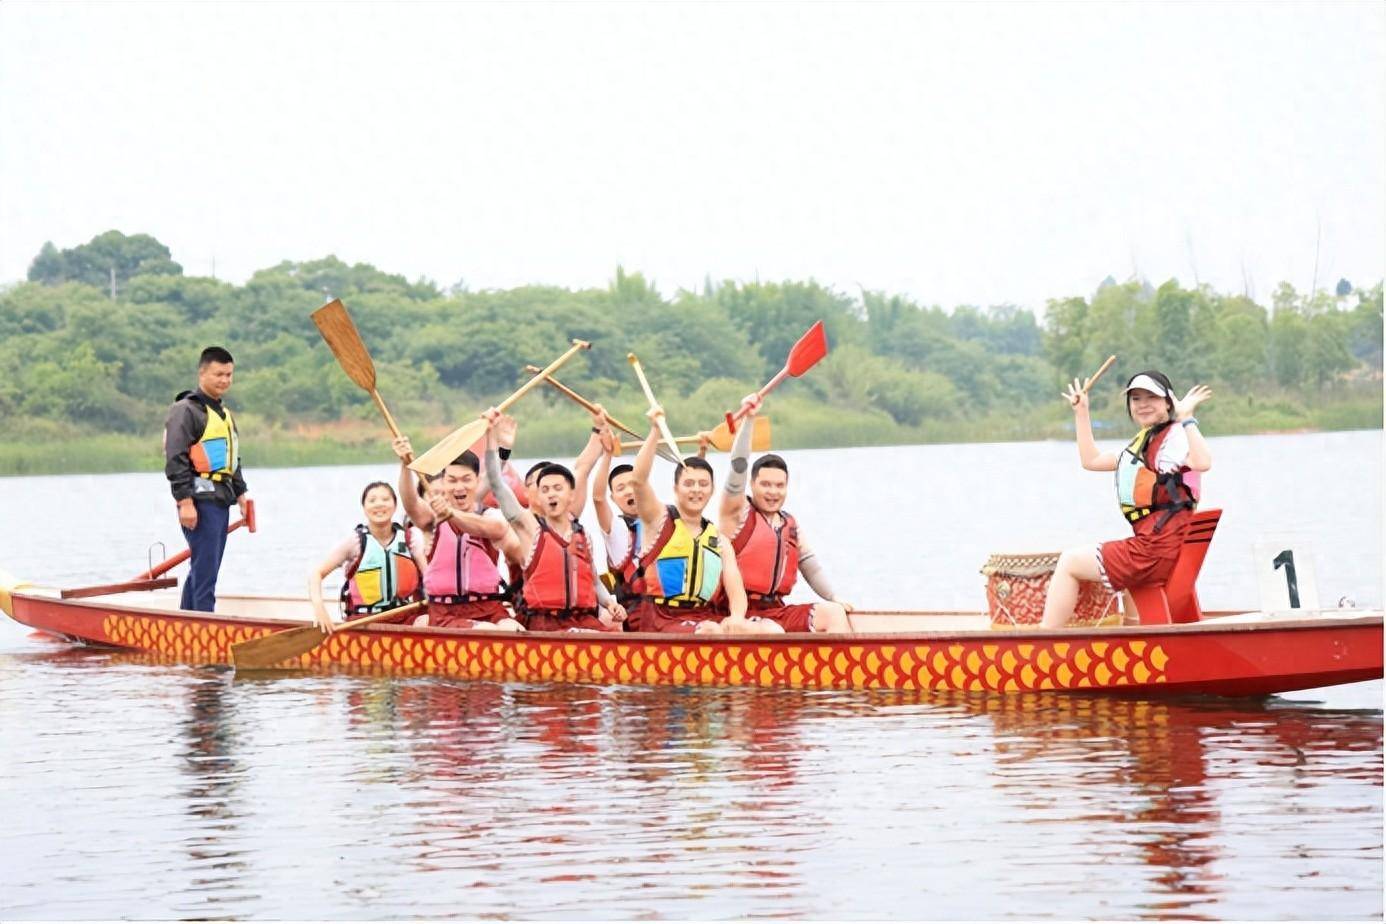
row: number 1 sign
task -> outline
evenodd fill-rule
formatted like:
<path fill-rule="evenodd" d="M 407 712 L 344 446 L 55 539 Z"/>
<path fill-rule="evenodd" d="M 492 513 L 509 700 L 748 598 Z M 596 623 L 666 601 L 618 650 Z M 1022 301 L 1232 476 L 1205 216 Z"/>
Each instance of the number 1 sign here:
<path fill-rule="evenodd" d="M 1268 613 L 1319 610 L 1319 603 L 1313 561 L 1312 546 L 1303 539 L 1273 538 L 1254 543 L 1253 548 L 1261 608 Z"/>

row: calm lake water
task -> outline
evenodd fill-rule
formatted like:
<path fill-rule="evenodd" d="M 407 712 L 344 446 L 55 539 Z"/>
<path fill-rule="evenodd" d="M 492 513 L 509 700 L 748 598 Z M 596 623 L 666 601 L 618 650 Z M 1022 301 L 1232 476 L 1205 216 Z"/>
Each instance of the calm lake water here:
<path fill-rule="evenodd" d="M 1382 686 L 1377 682 L 1250 701 L 1132 702 L 1070 696 L 994 696 L 606 687 L 303 675 L 251 681 L 214 669 L 142 665 L 117 654 L 55 645 L 0 617 L 0 918 L 680 918 L 684 917 L 1372 919 L 1383 917 Z M 1049 550 L 1123 534 L 1107 477 L 1081 471 L 1070 443 L 1029 443 L 789 452 L 792 504 L 845 599 L 870 608 L 983 608 L 981 565 L 993 552 Z M 1382 433 L 1217 438 L 1204 504 L 1226 510 L 1199 583 L 1206 608 L 1258 608 L 1254 542 L 1277 539 L 1315 567 L 1321 601 L 1382 606 Z M 0 478 L 0 569 L 59 586 L 120 579 L 144 568 L 148 543 L 182 544 L 160 475 Z M 259 507 L 260 533 L 230 539 L 222 591 L 303 593 L 305 571 L 358 521 L 360 486 L 395 473 L 389 465 L 264 471 L 253 468 L 253 439 L 246 473 Z"/>

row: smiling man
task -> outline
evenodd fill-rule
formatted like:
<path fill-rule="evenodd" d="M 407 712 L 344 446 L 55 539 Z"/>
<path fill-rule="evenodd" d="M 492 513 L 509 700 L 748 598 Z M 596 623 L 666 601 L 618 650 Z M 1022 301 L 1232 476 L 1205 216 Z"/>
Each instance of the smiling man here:
<path fill-rule="evenodd" d="M 166 460 L 165 471 L 177 508 L 178 518 L 190 550 L 190 571 L 183 585 L 181 609 L 211 612 L 215 609 L 215 591 L 226 541 L 230 505 L 237 504 L 244 517 L 248 495 L 240 464 L 239 437 L 231 412 L 222 402 L 233 381 L 234 363 L 232 355 L 219 345 L 204 348 L 199 360 L 197 389 L 179 393 L 165 417 L 163 444 Z"/>
<path fill-rule="evenodd" d="M 726 624 L 733 630 L 805 632 L 851 632 L 848 616 L 852 606 L 837 600 L 819 560 L 806 542 L 795 518 L 784 509 L 789 483 L 788 465 L 780 455 L 765 454 L 751 467 L 749 496 L 744 492 L 754 420 L 761 404 L 758 394 L 742 400 L 748 411 L 731 449 L 731 473 L 726 482 L 719 512 L 720 527 L 735 553 L 748 601 L 746 622 Z M 809 604 L 787 604 L 784 598 L 790 594 L 800 573 L 824 602 Z"/>
<path fill-rule="evenodd" d="M 682 633 L 720 633 L 724 622 L 731 627 L 745 621 L 746 597 L 733 551 L 721 538 L 717 526 L 702 515 L 715 490 L 712 466 L 703 459 L 691 455 L 676 467 L 674 479 L 675 504 L 663 505 L 648 480 L 660 437 L 658 422 L 664 413 L 661 407 L 650 408 L 651 431 L 638 453 L 629 482 L 640 521 L 638 567 L 643 582 L 634 615 L 641 632 Z M 718 608 L 725 599 L 725 609 Z"/>
<path fill-rule="evenodd" d="M 507 419 L 494 407 L 484 414 L 489 423 L 486 471 L 508 528 L 498 544 L 509 560 L 520 568 L 524 578 L 516 611 L 522 611 L 529 631 L 615 631 L 626 616 L 624 609 L 614 601 L 599 580 L 593 561 L 591 544 L 574 511 L 577 479 L 567 467 L 550 461 L 532 473 L 533 488 L 529 508 L 521 504 L 501 475 L 497 436 Z"/>

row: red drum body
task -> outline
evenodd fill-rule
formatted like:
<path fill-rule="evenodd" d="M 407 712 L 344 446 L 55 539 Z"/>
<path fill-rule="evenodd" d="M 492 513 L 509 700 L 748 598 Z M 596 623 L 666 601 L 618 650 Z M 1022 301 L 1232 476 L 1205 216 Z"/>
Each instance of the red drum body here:
<path fill-rule="evenodd" d="M 980 571 L 987 579 L 986 595 L 993 628 L 1039 625 L 1042 619 L 1048 587 L 1059 558 L 1059 552 L 1031 554 L 993 554 Z M 1095 626 L 1120 625 L 1123 618 L 1117 606 L 1117 595 L 1098 582 L 1081 581 L 1074 618 L 1067 624 L 1073 626 Z"/>

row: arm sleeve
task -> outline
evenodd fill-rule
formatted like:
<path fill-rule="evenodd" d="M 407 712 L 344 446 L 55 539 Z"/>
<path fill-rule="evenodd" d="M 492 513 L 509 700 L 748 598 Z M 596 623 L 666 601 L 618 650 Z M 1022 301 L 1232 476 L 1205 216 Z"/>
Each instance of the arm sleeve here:
<path fill-rule="evenodd" d="M 191 497 L 193 481 L 195 476 L 189 456 L 189 449 L 198 437 L 194 412 L 189 402 L 179 400 L 171 406 L 166 417 L 164 430 L 165 474 L 170 486 L 173 498 L 178 501 Z"/>
<path fill-rule="evenodd" d="M 731 449 L 730 471 L 724 486 L 724 490 L 728 495 L 739 496 L 745 492 L 749 461 L 750 449 L 754 427 L 752 419 L 748 418 L 742 421 L 742 427 L 737 433 Z"/>
<path fill-rule="evenodd" d="M 502 474 L 502 467 L 498 451 L 489 447 L 485 455 L 485 469 L 492 493 L 495 497 L 502 513 L 507 521 L 512 523 L 521 517 L 524 510 Z"/>
<path fill-rule="evenodd" d="M 825 570 L 810 547 L 806 543 L 801 532 L 799 542 L 799 571 L 813 590 L 824 600 L 832 601 L 836 599 L 834 591 L 826 575 Z"/>
<path fill-rule="evenodd" d="M 243 455 L 240 435 L 233 419 L 232 426 L 238 450 L 237 465 L 232 475 L 231 484 L 233 496 L 238 499 L 247 492 L 248 488 L 243 477 L 240 457 Z"/>

